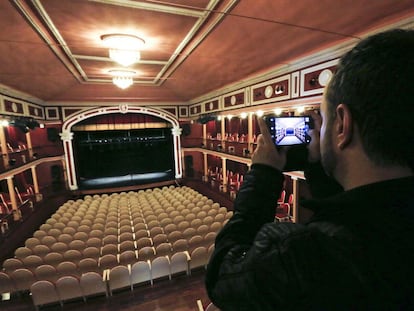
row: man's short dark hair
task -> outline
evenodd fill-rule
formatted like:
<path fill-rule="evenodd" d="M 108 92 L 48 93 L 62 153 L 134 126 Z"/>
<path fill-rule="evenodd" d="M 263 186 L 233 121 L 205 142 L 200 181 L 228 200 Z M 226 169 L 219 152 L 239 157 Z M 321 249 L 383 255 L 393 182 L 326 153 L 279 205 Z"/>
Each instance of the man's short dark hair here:
<path fill-rule="evenodd" d="M 366 154 L 375 163 L 379 165 L 388 165 L 393 164 L 413 166 L 414 154 L 414 31 L 408 30 L 395 29 L 371 36 L 361 41 L 351 50 L 342 57 L 336 71 L 329 84 L 326 95 L 328 108 L 328 116 L 333 112 L 338 104 L 342 103 L 348 106 L 357 125 Z"/>

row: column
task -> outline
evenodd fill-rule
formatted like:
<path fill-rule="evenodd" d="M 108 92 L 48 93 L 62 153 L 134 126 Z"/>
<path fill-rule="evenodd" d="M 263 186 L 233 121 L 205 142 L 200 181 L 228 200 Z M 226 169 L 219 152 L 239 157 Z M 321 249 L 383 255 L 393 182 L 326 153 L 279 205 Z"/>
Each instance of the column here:
<path fill-rule="evenodd" d="M 9 167 L 9 156 L 8 152 L 7 144 L 4 131 L 5 130 L 3 126 L 1 126 L 0 129 L 0 142 L 1 152 L 3 157 L 4 167 L 7 168 Z"/>
<path fill-rule="evenodd" d="M 63 142 L 64 149 L 65 153 L 65 161 L 66 165 L 65 165 L 68 178 L 68 185 L 70 190 L 77 190 L 78 188 L 76 176 L 75 166 L 74 159 L 72 142 L 73 138 L 73 133 L 68 130 L 63 130 L 60 134 L 61 139 Z"/>
<path fill-rule="evenodd" d="M 18 206 L 15 190 L 13 181 L 13 177 L 8 177 L 6 178 L 7 180 L 8 190 L 12 206 L 13 216 L 14 221 L 18 221 L 22 219 L 21 213 Z"/>
<path fill-rule="evenodd" d="M 226 169 L 227 171 L 226 166 L 226 158 L 222 158 L 222 162 L 223 180 L 222 189 L 220 189 L 224 192 L 227 192 L 227 176 Z"/>
<path fill-rule="evenodd" d="M 66 189 L 68 190 L 68 177 L 67 172 L 66 163 L 65 159 L 62 159 L 62 167 L 64 180 Z"/>
<path fill-rule="evenodd" d="M 175 178 L 182 178 L 182 163 L 183 163 L 181 155 L 181 149 L 180 136 L 182 132 L 182 129 L 178 127 L 180 126 L 176 126 L 171 129 L 171 131 L 173 136 L 174 152 L 175 172 Z"/>
<path fill-rule="evenodd" d="M 249 113 L 248 116 L 248 133 L 247 137 L 248 147 L 249 154 L 252 154 L 253 150 L 253 138 L 252 140 L 253 134 L 253 113 Z"/>
<path fill-rule="evenodd" d="M 226 148 L 225 143 L 225 118 L 227 117 L 223 116 L 221 119 L 221 144 L 222 148 L 221 151 L 224 152 Z"/>
<path fill-rule="evenodd" d="M 207 158 L 208 160 L 207 153 L 203 152 L 203 181 L 208 182 L 208 163 Z"/>
<path fill-rule="evenodd" d="M 38 181 L 36 170 L 36 167 L 34 166 L 32 166 L 31 169 L 32 176 L 34 189 L 36 201 L 37 202 L 42 200 L 42 194 L 40 193 Z"/>
<path fill-rule="evenodd" d="M 208 148 L 207 145 L 207 126 L 208 125 L 204 124 L 202 126 L 202 136 L 203 134 L 202 143 L 204 148 Z"/>
<path fill-rule="evenodd" d="M 29 160 L 32 160 L 33 158 L 33 147 L 31 138 L 30 131 L 26 133 L 26 137 L 27 147 L 29 154 Z"/>
<path fill-rule="evenodd" d="M 291 206 L 292 210 L 292 222 L 296 222 L 296 221 L 298 218 L 298 204 L 297 204 L 299 196 L 299 182 L 297 178 L 292 178 L 293 184 L 293 206 Z"/>

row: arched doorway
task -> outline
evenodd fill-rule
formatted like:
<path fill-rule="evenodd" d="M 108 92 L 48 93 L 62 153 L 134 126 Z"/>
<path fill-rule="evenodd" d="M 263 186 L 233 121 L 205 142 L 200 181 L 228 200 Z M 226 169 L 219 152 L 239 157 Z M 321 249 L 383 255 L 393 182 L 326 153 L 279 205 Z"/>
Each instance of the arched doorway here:
<path fill-rule="evenodd" d="M 171 130 L 173 139 L 175 174 L 175 178 L 182 178 L 181 147 L 180 140 L 181 130 L 178 121 L 174 115 L 165 111 L 152 108 L 136 106 L 132 106 L 125 104 L 120 104 L 119 106 L 101 107 L 82 111 L 72 116 L 63 123 L 61 137 L 63 141 L 64 150 L 65 154 L 66 168 L 69 190 L 78 190 L 77 174 L 75 164 L 73 144 L 73 136 L 72 127 L 78 123 L 87 119 L 101 115 L 121 113 L 122 114 L 130 113 L 145 114 L 161 118 L 169 122 L 172 126 Z"/>

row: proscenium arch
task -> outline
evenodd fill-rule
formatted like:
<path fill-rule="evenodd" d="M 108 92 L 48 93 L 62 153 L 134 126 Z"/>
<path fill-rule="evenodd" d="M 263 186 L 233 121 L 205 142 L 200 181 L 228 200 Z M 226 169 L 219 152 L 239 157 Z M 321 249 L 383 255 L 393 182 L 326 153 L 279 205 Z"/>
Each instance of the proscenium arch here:
<path fill-rule="evenodd" d="M 73 115 L 64 122 L 62 128 L 62 132 L 60 135 L 63 142 L 65 157 L 67 177 L 70 190 L 78 190 L 77 175 L 75 168 L 73 149 L 73 132 L 71 132 L 72 127 L 78 123 L 86 119 L 101 115 L 119 113 L 123 114 L 130 113 L 145 114 L 155 116 L 164 119 L 172 124 L 172 129 L 174 149 L 175 178 L 182 178 L 181 145 L 180 140 L 181 130 L 177 118 L 172 114 L 163 110 L 153 108 L 136 106 L 132 106 L 125 104 L 121 104 L 118 106 L 102 107 L 85 110 Z"/>

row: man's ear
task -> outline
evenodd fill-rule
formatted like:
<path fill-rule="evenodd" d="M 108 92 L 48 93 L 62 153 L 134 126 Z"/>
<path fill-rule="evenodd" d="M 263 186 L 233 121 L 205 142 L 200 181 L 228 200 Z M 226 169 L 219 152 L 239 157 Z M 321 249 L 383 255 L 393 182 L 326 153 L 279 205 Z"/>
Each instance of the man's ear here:
<path fill-rule="evenodd" d="M 339 104 L 336 108 L 336 127 L 337 141 L 337 145 L 339 149 L 343 149 L 351 142 L 353 135 L 353 123 L 352 116 L 351 112 L 349 108 L 346 104 Z"/>

